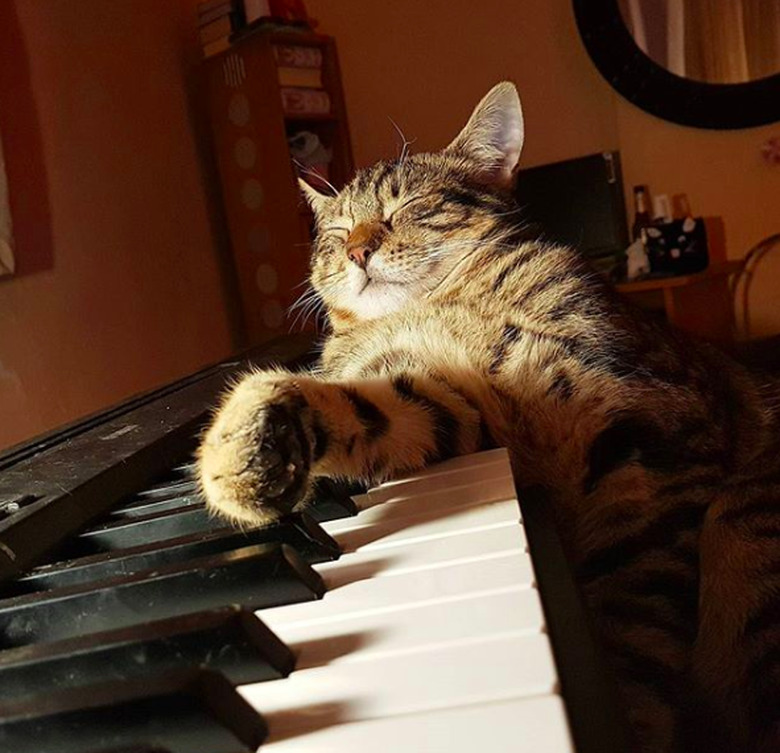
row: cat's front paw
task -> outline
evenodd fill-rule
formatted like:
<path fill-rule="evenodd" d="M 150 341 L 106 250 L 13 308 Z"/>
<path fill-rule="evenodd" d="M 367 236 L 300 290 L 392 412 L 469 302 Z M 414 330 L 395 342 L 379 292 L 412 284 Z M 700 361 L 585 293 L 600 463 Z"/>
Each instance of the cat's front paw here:
<path fill-rule="evenodd" d="M 198 474 L 208 507 L 218 514 L 239 522 L 262 525 L 273 522 L 303 499 L 308 493 L 312 443 L 306 428 L 309 423 L 309 409 L 295 384 L 289 377 L 271 373 L 247 375 L 232 391 L 217 412 L 211 425 L 205 434 L 198 452 Z"/>

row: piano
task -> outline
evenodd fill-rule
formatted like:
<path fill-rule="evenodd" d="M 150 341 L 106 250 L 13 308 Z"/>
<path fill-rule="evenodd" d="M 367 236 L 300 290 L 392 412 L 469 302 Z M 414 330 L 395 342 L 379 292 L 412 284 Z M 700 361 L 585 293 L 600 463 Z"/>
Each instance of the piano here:
<path fill-rule="evenodd" d="M 295 369 L 308 361 L 310 340 L 291 336 L 44 435 L 0 454 L 0 749 L 1 753 L 242 753 L 259 749 L 270 753 L 435 752 L 619 753 L 627 748 L 621 715 L 540 488 L 516 489 L 505 450 L 498 449 L 456 459 L 366 491 L 323 480 L 312 505 L 265 529 L 236 530 L 206 512 L 192 477 L 191 455 L 212 405 L 229 380 L 248 366 L 281 363 Z"/>

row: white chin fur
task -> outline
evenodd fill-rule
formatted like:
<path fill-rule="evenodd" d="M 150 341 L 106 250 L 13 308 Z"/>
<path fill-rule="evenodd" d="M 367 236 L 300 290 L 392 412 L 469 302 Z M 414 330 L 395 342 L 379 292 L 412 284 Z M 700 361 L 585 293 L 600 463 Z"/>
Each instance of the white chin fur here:
<path fill-rule="evenodd" d="M 409 300 L 410 292 L 410 285 L 371 281 L 365 288 L 355 287 L 345 299 L 346 307 L 356 314 L 360 319 L 374 319 L 391 313 L 400 309 Z"/>
<path fill-rule="evenodd" d="M 392 280 L 392 270 L 383 265 L 380 259 L 369 266 L 369 274 L 375 276 L 366 284 L 366 273 L 354 266 L 348 268 L 346 279 L 338 294 L 338 299 L 334 302 L 337 307 L 351 312 L 361 319 L 375 319 L 396 312 L 411 302 L 427 294 L 428 286 L 422 281 L 430 278 L 439 265 L 435 263 L 418 271 L 419 279 L 393 281 L 381 280 L 386 274 Z"/>
<path fill-rule="evenodd" d="M 350 311 L 362 319 L 375 319 L 389 314 L 402 308 L 414 293 L 414 284 L 385 282 L 375 279 L 367 281 L 366 273 L 354 266 L 348 272 L 346 283 L 341 289 L 337 306 Z M 378 270 L 374 270 L 374 274 L 382 273 Z"/>

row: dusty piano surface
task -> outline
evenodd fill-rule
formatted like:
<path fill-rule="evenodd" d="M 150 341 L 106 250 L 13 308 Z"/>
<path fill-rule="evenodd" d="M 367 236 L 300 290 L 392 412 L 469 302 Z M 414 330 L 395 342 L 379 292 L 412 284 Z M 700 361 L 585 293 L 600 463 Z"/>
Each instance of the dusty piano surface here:
<path fill-rule="evenodd" d="M 323 483 L 314 506 L 267 529 L 238 532 L 206 514 L 191 478 L 190 453 L 209 408 L 229 377 L 248 364 L 241 359 L 218 366 L 0 455 L 0 752 L 155 751 L 174 753 L 239 753 L 260 747 L 273 753 L 375 751 L 591 752 L 624 750 L 623 732 L 610 689 L 539 489 L 516 490 L 504 449 L 460 458 L 363 493 L 330 483 Z M 307 343 L 290 339 L 253 355 L 250 362 L 302 363 Z"/>

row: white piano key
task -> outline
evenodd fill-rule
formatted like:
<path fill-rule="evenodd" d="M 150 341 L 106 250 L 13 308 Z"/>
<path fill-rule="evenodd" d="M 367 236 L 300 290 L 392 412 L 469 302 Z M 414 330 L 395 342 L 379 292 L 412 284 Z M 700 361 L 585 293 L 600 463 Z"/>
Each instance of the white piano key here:
<path fill-rule="evenodd" d="M 381 547 L 372 542 L 351 552 L 348 546 L 349 540 L 346 534 L 339 541 L 344 552 L 339 560 L 315 565 L 315 569 L 326 579 L 332 573 L 338 581 L 340 571 L 357 573 L 357 567 L 365 567 L 377 576 L 387 576 L 410 571 L 452 564 L 489 559 L 517 552 L 526 552 L 527 544 L 523 527 L 519 523 L 475 532 L 469 531 L 458 535 L 430 540 L 417 540 L 393 547 Z M 379 561 L 382 570 L 376 571 L 374 566 Z M 375 529 L 372 534 L 381 533 Z"/>
<path fill-rule="evenodd" d="M 389 490 L 381 489 L 367 491 L 368 503 L 360 509 L 367 510 L 379 505 L 384 509 L 393 509 L 397 506 L 401 506 L 428 509 L 439 509 L 442 505 L 454 507 L 470 504 L 477 504 L 517 498 L 512 474 L 505 470 L 502 474 L 480 479 L 473 478 L 458 484 L 436 485 L 432 488 L 417 490 L 414 486 L 408 489 L 406 486 L 394 487 Z"/>
<path fill-rule="evenodd" d="M 443 489 L 489 482 L 501 478 L 511 476 L 511 469 L 508 463 L 504 461 L 497 461 L 488 465 L 481 465 L 474 469 L 463 469 L 438 475 L 420 477 L 413 479 L 406 479 L 369 489 L 364 495 L 370 498 L 369 505 L 390 501 L 400 497 L 407 497 L 436 492 Z"/>
<path fill-rule="evenodd" d="M 293 711 L 305 703 L 308 721 L 313 719 L 318 708 L 331 715 L 334 708 L 340 708 L 342 723 L 413 713 L 454 706 L 557 693 L 557 676 L 547 636 L 541 634 L 521 638 L 513 637 L 475 641 L 428 651 L 379 657 L 370 661 L 334 664 L 296 671 L 284 680 L 243 686 L 238 690 L 252 706 L 264 715 Z M 280 720 L 274 731 L 281 736 L 290 731 Z"/>
<path fill-rule="evenodd" d="M 419 471 L 399 479 L 387 482 L 371 489 L 365 494 L 353 495 L 353 499 L 359 509 L 363 509 L 400 494 L 409 495 L 438 490 L 446 487 L 459 486 L 479 481 L 511 475 L 511 469 L 507 449 L 501 448 L 455 458 Z"/>
<path fill-rule="evenodd" d="M 400 497 L 406 497 L 438 491 L 442 489 L 473 484 L 512 475 L 512 470 L 505 453 L 489 462 L 452 469 L 435 466 L 426 470 L 415 476 L 411 476 L 374 487 L 368 490 L 364 496 L 369 497 L 368 505 L 376 504 Z"/>
<path fill-rule="evenodd" d="M 330 521 L 323 523 L 323 528 L 332 536 L 337 536 L 341 532 L 383 524 L 394 525 L 401 533 L 416 522 L 412 518 L 434 522 L 441 531 L 461 530 L 461 516 L 469 516 L 473 510 L 491 518 L 491 522 L 510 522 L 517 523 L 520 519 L 520 511 L 518 501 L 513 497 L 507 497 L 494 501 L 476 501 L 467 495 L 459 499 L 454 496 L 448 499 L 446 495 L 440 495 L 431 505 L 414 499 L 415 504 L 381 505 L 361 511 L 357 516 Z M 402 538 L 409 538 L 403 533 Z"/>
<path fill-rule="evenodd" d="M 402 520 L 409 525 L 406 529 L 395 524 L 366 526 L 339 533 L 336 537 L 343 551 L 348 552 L 405 547 L 417 542 L 426 542 L 431 543 L 443 539 L 448 540 L 481 532 L 504 528 L 516 531 L 520 537 L 518 544 L 521 549 L 527 549 L 527 542 L 524 527 L 513 517 L 508 520 L 502 515 L 472 514 L 467 516 L 459 517 L 457 521 L 453 519 L 442 520 L 438 519 L 431 520 L 424 516 L 420 516 Z M 470 512 L 477 513 L 476 509 Z"/>
<path fill-rule="evenodd" d="M 395 654 L 441 647 L 451 644 L 477 639 L 538 634 L 544 630 L 544 617 L 537 589 L 518 588 L 497 594 L 473 597 L 469 596 L 446 603 L 425 604 L 394 611 L 342 618 L 327 622 L 268 623 L 269 627 L 287 644 L 297 657 L 296 671 L 314 666 L 365 661 L 380 655 Z"/>
<path fill-rule="evenodd" d="M 373 577 L 382 567 L 382 560 L 374 563 L 373 572 L 363 568 L 357 573 L 339 577 L 338 572 L 330 571 L 325 576 L 327 591 L 322 600 L 288 605 L 262 610 L 257 613 L 265 622 L 276 625 L 307 620 L 318 621 L 329 621 L 351 615 L 357 615 L 401 609 L 411 605 L 443 603 L 461 596 L 496 593 L 520 587 L 530 588 L 535 585 L 533 569 L 529 555 L 521 550 L 492 559 L 409 572 L 388 577 Z M 350 581 L 350 576 L 358 579 Z"/>
<path fill-rule="evenodd" d="M 264 753 L 374 753 L 476 753 L 574 753 L 562 699 L 556 695 L 543 697 L 490 703 L 347 724 L 333 723 L 317 728 L 315 719 L 310 722 L 304 717 L 299 728 L 288 732 L 289 736 L 284 738 L 276 732 L 276 717 L 269 716 L 270 736 L 262 749 Z"/>
<path fill-rule="evenodd" d="M 405 485 L 412 485 L 424 480 L 437 478 L 438 488 L 458 482 L 451 481 L 460 475 L 465 476 L 472 474 L 486 474 L 495 473 L 497 468 L 502 466 L 508 470 L 511 468 L 508 452 L 506 448 L 497 449 L 456 457 L 409 474 L 402 478 L 386 482 L 376 487 L 376 489 L 388 489 Z"/>
<path fill-rule="evenodd" d="M 351 527 L 326 525 L 328 532 L 335 537 L 344 550 L 353 551 L 359 549 L 403 546 L 416 541 L 430 541 L 503 527 L 518 528 L 518 520 L 516 503 L 511 501 L 456 510 L 445 515 L 435 512 L 364 525 L 356 524 Z"/>

